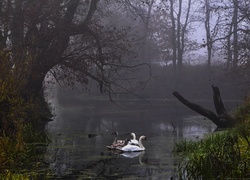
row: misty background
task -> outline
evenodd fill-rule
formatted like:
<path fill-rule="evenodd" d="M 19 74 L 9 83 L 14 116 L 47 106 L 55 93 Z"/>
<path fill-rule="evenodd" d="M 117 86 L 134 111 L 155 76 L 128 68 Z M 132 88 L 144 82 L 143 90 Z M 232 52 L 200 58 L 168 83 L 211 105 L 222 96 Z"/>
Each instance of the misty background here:
<path fill-rule="evenodd" d="M 207 1 L 192 0 L 184 1 L 178 0 L 162 1 L 158 0 L 144 1 L 125 1 L 114 1 L 116 2 L 102 1 L 98 2 L 93 24 L 91 28 L 96 34 L 92 36 L 95 43 L 91 45 L 92 41 L 86 41 L 82 35 L 78 35 L 71 38 L 70 43 L 64 56 L 69 56 L 63 65 L 57 65 L 48 72 L 46 78 L 47 82 L 56 84 L 61 87 L 59 94 L 72 93 L 70 88 L 65 87 L 69 86 L 84 91 L 74 92 L 87 94 L 93 96 L 107 96 L 111 99 L 137 98 L 142 99 L 173 99 L 172 91 L 177 91 L 191 99 L 212 99 L 212 84 L 220 88 L 223 99 L 244 99 L 248 93 L 249 78 L 248 67 L 248 43 L 249 35 L 248 31 L 249 13 L 247 8 L 250 4 L 246 1 L 237 2 L 225 1 Z M 80 21 L 83 15 L 79 13 L 75 18 Z M 76 61 L 84 61 L 84 69 L 78 70 L 83 65 Z M 86 71 L 83 77 L 78 71 Z"/>
<path fill-rule="evenodd" d="M 232 111 L 249 95 L 250 5 L 249 0 L 62 0 L 1 0 L 0 5 L 0 128 L 1 138 L 7 138 L 6 143 L 13 151 L 6 151 L 4 146 L 2 150 L 2 163 L 15 162 L 19 168 L 21 161 L 24 168 L 32 161 L 37 149 L 29 146 L 29 142 L 39 145 L 40 137 L 35 138 L 32 129 L 45 133 L 43 151 L 39 155 L 39 163 L 34 163 L 36 167 L 40 162 L 40 155 L 45 155 L 46 162 L 42 168 L 49 171 L 52 178 L 114 178 L 168 178 L 177 177 L 179 160 L 172 151 L 177 141 L 187 139 L 198 140 L 206 134 L 212 133 L 216 127 L 211 121 L 187 108 L 172 95 L 175 90 L 192 102 L 199 104 L 213 111 L 212 85 L 219 87 L 222 99 L 228 112 Z M 118 130 L 123 140 L 133 131 L 138 136 L 145 135 L 150 138 L 145 143 L 146 151 L 134 157 L 125 157 L 108 151 L 106 146 L 113 142 L 114 138 L 110 133 Z M 26 165 L 22 160 L 27 158 L 31 157 Z M 4 170 L 4 175 L 9 172 Z M 34 152 L 33 156 L 28 152 Z"/>

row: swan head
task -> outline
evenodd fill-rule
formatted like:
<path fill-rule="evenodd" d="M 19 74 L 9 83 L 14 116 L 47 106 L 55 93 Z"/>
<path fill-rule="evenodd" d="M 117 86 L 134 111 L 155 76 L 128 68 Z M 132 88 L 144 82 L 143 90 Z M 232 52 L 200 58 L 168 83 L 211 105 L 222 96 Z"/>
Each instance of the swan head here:
<path fill-rule="evenodd" d="M 132 139 L 136 139 L 136 137 L 135 133 L 131 133 Z"/>
<path fill-rule="evenodd" d="M 145 140 L 147 140 L 147 137 L 143 135 L 140 137 L 140 139 Z"/>

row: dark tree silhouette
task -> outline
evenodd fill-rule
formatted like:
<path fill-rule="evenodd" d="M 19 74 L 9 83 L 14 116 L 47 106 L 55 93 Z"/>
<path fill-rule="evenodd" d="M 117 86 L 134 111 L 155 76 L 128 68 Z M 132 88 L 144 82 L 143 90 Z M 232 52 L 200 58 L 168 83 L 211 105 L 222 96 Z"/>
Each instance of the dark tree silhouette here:
<path fill-rule="evenodd" d="M 233 119 L 227 112 L 221 99 L 219 88 L 212 85 L 214 95 L 213 96 L 214 103 L 217 114 L 201 106 L 191 102 L 187 100 L 183 97 L 177 92 L 173 92 L 173 95 L 185 105 L 194 111 L 206 117 L 212 121 L 218 128 L 224 128 L 231 127 L 233 124 Z"/>
<path fill-rule="evenodd" d="M 43 90 L 44 80 L 49 74 L 57 80 L 65 83 L 71 86 L 75 83 L 87 83 L 91 78 L 99 83 L 100 91 L 110 94 L 114 93 L 111 84 L 119 86 L 114 79 L 114 75 L 125 81 L 127 79 L 123 75 L 124 69 L 131 69 L 131 63 L 127 62 L 124 65 L 124 54 L 128 57 L 134 55 L 130 50 L 132 45 L 136 39 L 130 33 L 129 29 L 120 29 L 110 25 L 105 20 L 104 6 L 98 6 L 101 2 L 94 0 L 87 1 L 83 0 L 60 0 L 35 0 L 31 1 L 27 0 L 4 0 L 0 2 L 0 47 L 2 51 L 7 51 L 10 55 L 9 63 L 10 71 L 16 72 L 15 76 L 20 75 L 21 80 L 25 79 L 19 89 L 22 95 L 27 98 L 43 98 Z"/>

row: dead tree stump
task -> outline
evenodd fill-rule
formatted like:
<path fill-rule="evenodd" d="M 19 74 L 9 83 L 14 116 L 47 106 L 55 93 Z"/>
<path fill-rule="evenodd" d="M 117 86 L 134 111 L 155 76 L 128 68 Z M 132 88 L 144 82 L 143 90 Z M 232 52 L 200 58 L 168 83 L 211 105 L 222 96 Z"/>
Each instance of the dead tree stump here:
<path fill-rule="evenodd" d="M 216 109 L 216 113 L 212 112 L 212 111 L 205 108 L 197 104 L 191 102 L 187 100 L 177 92 L 173 92 L 173 95 L 180 101 L 185 105 L 194 111 L 206 117 L 212 121 L 218 128 L 225 128 L 232 127 L 234 122 L 232 117 L 228 114 L 225 108 L 221 98 L 219 88 L 212 85 L 213 91 L 213 98 L 215 109 Z"/>

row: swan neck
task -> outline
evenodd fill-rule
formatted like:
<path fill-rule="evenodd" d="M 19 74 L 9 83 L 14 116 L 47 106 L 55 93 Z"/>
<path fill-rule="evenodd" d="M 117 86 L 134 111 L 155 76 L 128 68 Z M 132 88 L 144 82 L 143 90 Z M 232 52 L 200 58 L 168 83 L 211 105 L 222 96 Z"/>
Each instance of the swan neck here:
<path fill-rule="evenodd" d="M 144 148 L 143 144 L 142 143 L 142 137 L 140 137 L 139 140 L 139 146 L 140 148 Z"/>
<path fill-rule="evenodd" d="M 115 144 L 117 140 L 117 138 L 116 136 L 113 142 L 113 144 Z"/>
<path fill-rule="evenodd" d="M 136 136 L 133 132 L 132 134 L 133 140 L 136 140 Z"/>

